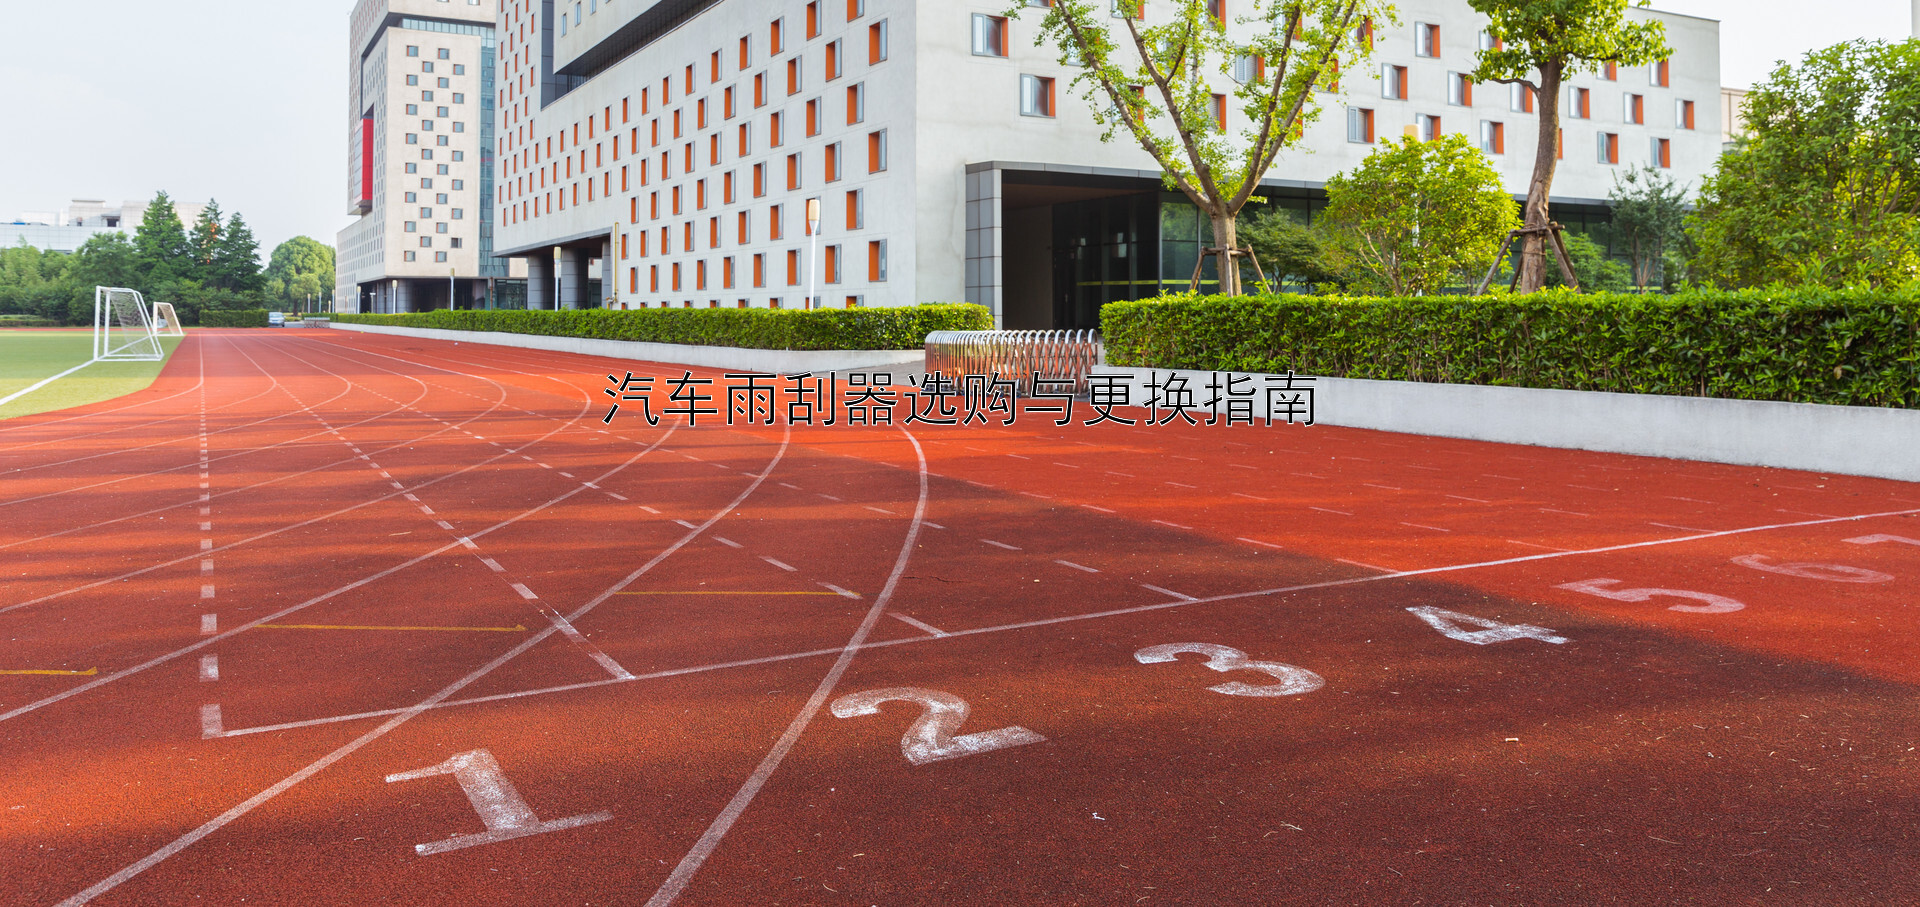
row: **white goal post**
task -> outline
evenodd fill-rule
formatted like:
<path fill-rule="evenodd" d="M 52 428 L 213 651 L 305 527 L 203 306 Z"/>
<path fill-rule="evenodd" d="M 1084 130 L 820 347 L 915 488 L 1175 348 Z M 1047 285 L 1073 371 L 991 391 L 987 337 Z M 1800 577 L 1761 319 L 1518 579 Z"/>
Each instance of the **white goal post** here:
<path fill-rule="evenodd" d="M 184 333 L 172 303 L 157 302 L 153 304 L 152 318 L 157 336 L 183 337 Z"/>
<path fill-rule="evenodd" d="M 94 334 L 94 357 L 95 361 L 110 360 L 158 361 L 165 358 L 147 304 L 137 291 L 125 288 L 96 287 Z"/>

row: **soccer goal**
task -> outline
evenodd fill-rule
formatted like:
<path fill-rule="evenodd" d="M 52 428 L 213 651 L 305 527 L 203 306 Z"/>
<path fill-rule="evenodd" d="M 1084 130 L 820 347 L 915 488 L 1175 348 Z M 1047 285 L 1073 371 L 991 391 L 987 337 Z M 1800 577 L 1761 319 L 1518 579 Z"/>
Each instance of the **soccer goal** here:
<path fill-rule="evenodd" d="M 169 303 L 153 303 L 152 319 L 157 336 L 183 337 L 184 333 L 173 305 Z"/>
<path fill-rule="evenodd" d="M 96 287 L 94 335 L 94 360 L 122 360 L 157 361 L 165 358 L 149 310 L 141 295 L 136 291 L 124 288 Z"/>

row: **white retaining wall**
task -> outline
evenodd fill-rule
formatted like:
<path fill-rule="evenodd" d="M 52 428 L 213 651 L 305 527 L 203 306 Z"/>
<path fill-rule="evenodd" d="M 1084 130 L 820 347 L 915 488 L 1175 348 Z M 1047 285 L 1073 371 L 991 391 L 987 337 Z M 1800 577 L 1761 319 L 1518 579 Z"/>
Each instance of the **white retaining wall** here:
<path fill-rule="evenodd" d="M 627 360 L 740 371 L 790 374 L 911 365 L 917 370 L 924 362 L 924 350 L 822 351 L 769 350 L 508 333 L 365 325 L 333 322 L 332 329 L 583 354 Z"/>
<path fill-rule="evenodd" d="M 1320 377 L 1314 380 L 1317 424 L 1446 437 L 1920 481 L 1920 411 L 1884 408 Z M 1184 375 L 1198 402 L 1207 401 L 1205 386 L 1215 373 L 1102 366 L 1097 372 L 1128 374 L 1135 403 L 1145 402 L 1149 376 Z M 1256 390 L 1256 413 L 1264 406 L 1265 390 Z M 1255 374 L 1252 387 L 1261 388 L 1267 376 Z"/>

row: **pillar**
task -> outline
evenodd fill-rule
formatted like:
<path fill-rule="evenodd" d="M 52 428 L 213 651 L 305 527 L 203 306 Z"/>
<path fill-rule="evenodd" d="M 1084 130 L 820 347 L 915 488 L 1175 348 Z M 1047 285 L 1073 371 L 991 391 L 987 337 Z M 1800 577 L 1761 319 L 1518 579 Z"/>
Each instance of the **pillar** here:
<path fill-rule="evenodd" d="M 594 308 L 596 302 L 587 298 L 590 275 L 588 250 L 575 246 L 566 246 L 561 248 L 559 264 L 560 272 L 560 307 L 566 309 Z"/>
<path fill-rule="evenodd" d="M 545 310 L 555 308 L 554 291 L 554 268 L 551 250 L 543 249 L 526 257 L 528 275 L 527 282 L 526 307 L 530 310 Z"/>

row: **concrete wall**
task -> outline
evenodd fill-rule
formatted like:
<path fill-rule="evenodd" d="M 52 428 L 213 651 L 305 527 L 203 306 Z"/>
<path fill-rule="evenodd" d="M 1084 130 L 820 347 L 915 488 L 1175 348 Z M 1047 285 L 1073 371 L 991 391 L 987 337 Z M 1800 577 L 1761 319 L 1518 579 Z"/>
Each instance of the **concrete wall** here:
<path fill-rule="evenodd" d="M 1317 424 L 1447 437 L 1920 481 L 1920 411 L 1687 397 L 1330 378 L 1314 379 Z M 1183 376 L 1199 401 L 1208 398 L 1204 386 L 1216 373 L 1103 367 L 1101 373 L 1126 373 L 1133 388 L 1132 400 L 1145 402 L 1149 377 Z M 1263 387 L 1268 376 L 1251 374 L 1253 388 Z"/>

